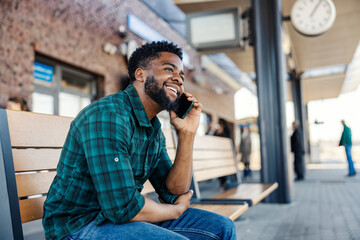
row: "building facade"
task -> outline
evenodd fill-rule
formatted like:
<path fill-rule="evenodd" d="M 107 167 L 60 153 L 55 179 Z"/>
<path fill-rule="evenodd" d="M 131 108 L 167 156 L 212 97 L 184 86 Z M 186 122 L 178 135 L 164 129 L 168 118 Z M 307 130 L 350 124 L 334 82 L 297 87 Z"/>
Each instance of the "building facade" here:
<path fill-rule="evenodd" d="M 125 88 L 128 83 L 127 64 L 127 57 L 135 47 L 139 46 L 148 40 L 140 36 L 146 25 L 146 30 L 158 34 L 182 47 L 187 54 L 185 89 L 198 98 L 204 104 L 204 112 L 210 115 L 214 119 L 222 118 L 230 122 L 235 123 L 234 108 L 234 90 L 210 73 L 201 68 L 200 54 L 188 46 L 185 39 L 152 11 L 140 0 L 123 1 L 107 0 L 103 1 L 77 0 L 48 1 L 42 0 L 16 1 L 3 0 L 0 6 L 0 105 L 5 106 L 8 99 L 14 97 L 24 99 L 31 111 L 69 116 L 73 116 L 85 106 L 91 102 L 104 96 L 115 93 Z M 130 26 L 129 19 L 130 15 L 141 22 L 142 26 L 134 25 Z M 222 89 L 221 93 L 215 89 Z M 133 31 L 128 28 L 138 30 Z"/>

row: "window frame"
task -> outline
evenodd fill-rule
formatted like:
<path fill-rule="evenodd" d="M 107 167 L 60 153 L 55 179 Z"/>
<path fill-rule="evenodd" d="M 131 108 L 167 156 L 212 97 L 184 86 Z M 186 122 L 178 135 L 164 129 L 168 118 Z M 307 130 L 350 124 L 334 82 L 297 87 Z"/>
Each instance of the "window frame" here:
<path fill-rule="evenodd" d="M 65 66 L 67 65 L 56 60 L 52 60 L 46 57 L 36 55 L 34 61 L 48 65 L 54 68 L 53 81 L 52 79 L 53 86 L 48 86 L 38 83 L 34 77 L 34 91 L 41 94 L 45 94 L 53 97 L 54 101 L 53 102 L 54 115 L 59 115 L 59 111 L 60 105 L 59 96 L 61 92 L 71 94 L 85 98 L 90 98 L 91 102 L 95 101 L 97 96 L 97 82 L 98 76 L 95 74 L 87 73 L 83 70 L 73 67 Z M 90 94 L 62 87 L 61 84 L 63 73 L 66 73 L 75 77 L 81 78 L 86 80 L 90 82 Z"/>

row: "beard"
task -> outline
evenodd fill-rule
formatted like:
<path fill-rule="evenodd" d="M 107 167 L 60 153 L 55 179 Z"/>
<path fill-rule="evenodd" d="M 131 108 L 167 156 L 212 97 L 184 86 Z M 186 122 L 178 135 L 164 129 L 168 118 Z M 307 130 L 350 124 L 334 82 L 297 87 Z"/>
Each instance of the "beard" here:
<path fill-rule="evenodd" d="M 178 108 L 179 104 L 179 101 L 180 97 L 179 96 L 173 101 L 168 97 L 165 91 L 165 85 L 161 86 L 159 86 L 159 81 L 153 76 L 148 76 L 145 83 L 144 87 L 145 89 L 145 93 L 165 110 L 168 111 L 173 111 Z"/>

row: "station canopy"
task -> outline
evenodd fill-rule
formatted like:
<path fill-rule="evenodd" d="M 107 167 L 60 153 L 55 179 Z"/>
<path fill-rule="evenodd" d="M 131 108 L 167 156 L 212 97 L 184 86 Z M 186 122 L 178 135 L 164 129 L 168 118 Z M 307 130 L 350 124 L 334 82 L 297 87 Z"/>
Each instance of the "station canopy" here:
<path fill-rule="evenodd" d="M 302 35 L 295 31 L 290 21 L 285 21 L 283 25 L 284 33 L 284 38 L 290 45 L 292 64 L 295 68 L 297 73 L 304 73 L 302 78 L 304 98 L 305 102 L 321 99 L 332 98 L 339 96 L 339 94 L 349 92 L 354 90 L 360 85 L 360 52 L 359 48 L 360 34 L 360 1 L 356 0 L 332 0 L 336 9 L 336 19 L 334 24 L 329 31 L 322 35 L 315 37 L 307 37 Z M 206 11 L 210 11 L 240 7 L 242 11 L 246 10 L 251 4 L 250 0 L 174 0 L 173 2 L 184 14 Z M 250 45 L 246 50 L 240 49 L 222 49 L 215 51 L 204 52 L 204 54 L 213 54 L 218 52 L 222 52 L 244 73 L 248 73 L 250 77 L 255 72 L 254 65 L 254 60 L 253 49 Z M 297 0 L 283 0 L 283 16 L 290 16 L 291 8 Z"/>

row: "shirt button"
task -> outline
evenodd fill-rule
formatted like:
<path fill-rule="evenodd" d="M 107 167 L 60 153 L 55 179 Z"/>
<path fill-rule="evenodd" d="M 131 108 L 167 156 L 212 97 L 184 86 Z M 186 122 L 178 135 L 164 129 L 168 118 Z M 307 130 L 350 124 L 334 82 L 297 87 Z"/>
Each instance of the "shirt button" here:
<path fill-rule="evenodd" d="M 118 156 L 117 158 L 116 156 L 114 159 L 115 162 L 118 162 L 119 160 Z"/>

